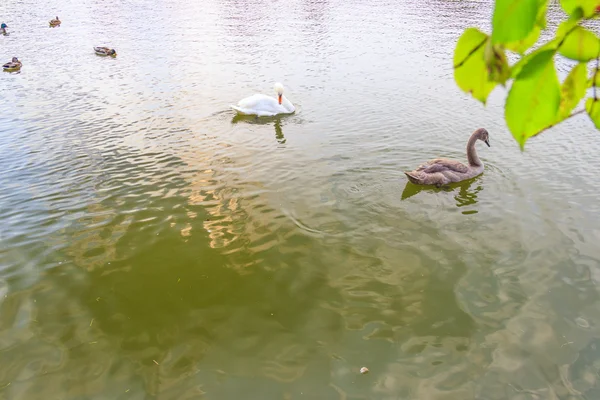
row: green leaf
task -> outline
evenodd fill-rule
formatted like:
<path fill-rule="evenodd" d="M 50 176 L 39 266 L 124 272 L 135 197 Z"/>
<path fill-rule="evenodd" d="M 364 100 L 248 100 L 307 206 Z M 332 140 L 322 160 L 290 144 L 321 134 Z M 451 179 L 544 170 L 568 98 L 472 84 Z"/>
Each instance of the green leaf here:
<path fill-rule="evenodd" d="M 560 42 L 556 39 L 548 42 L 534 51 L 524 56 L 511 67 L 511 77 L 516 78 L 518 74 L 519 74 L 521 70 L 531 59 L 535 57 L 539 54 L 545 51 L 550 50 L 556 51 L 556 49 L 559 43 Z"/>
<path fill-rule="evenodd" d="M 539 0 L 538 3 L 538 13 L 536 19 L 536 25 L 540 27 L 541 29 L 545 29 L 546 27 L 546 14 L 547 10 L 548 0 Z"/>
<path fill-rule="evenodd" d="M 464 63 L 467 58 L 472 54 L 474 49 L 478 49 L 484 45 L 488 38 L 488 35 L 482 32 L 476 28 L 467 28 L 458 40 L 454 55 L 454 66 L 455 68 L 460 64 Z"/>
<path fill-rule="evenodd" d="M 573 29 L 574 29 L 581 19 L 582 19 L 583 15 L 578 8 L 578 11 L 572 15 L 567 20 L 562 22 L 559 26 L 556 33 L 556 39 L 561 40 Z"/>
<path fill-rule="evenodd" d="M 568 33 L 559 49 L 559 53 L 565 57 L 579 61 L 588 61 L 597 58 L 600 54 L 600 39 L 592 32 L 582 27 L 577 26 Z"/>
<path fill-rule="evenodd" d="M 600 100 L 592 98 L 588 98 L 586 102 L 586 110 L 591 119 L 595 125 L 597 129 L 600 129 Z"/>
<path fill-rule="evenodd" d="M 571 111 L 574 109 L 584 96 L 586 92 L 587 76 L 587 63 L 578 63 L 571 71 L 561 86 L 561 97 L 558 114 L 557 122 L 563 120 L 570 115 Z"/>
<path fill-rule="evenodd" d="M 560 2 L 562 7 L 568 15 L 572 15 L 577 9 L 581 9 L 585 17 L 588 18 L 594 15 L 598 6 L 600 6 L 600 0 L 561 0 Z"/>
<path fill-rule="evenodd" d="M 530 33 L 534 27 L 537 18 L 539 5 L 538 0 L 496 0 L 492 23 L 493 30 L 492 35 L 492 42 L 495 44 L 500 43 L 502 44 L 509 43 L 525 39 Z"/>
<path fill-rule="evenodd" d="M 484 57 L 486 65 L 488 69 L 489 76 L 489 80 L 504 85 L 510 76 L 510 69 L 505 52 L 499 45 L 492 45 L 490 41 L 487 41 L 484 52 Z"/>
<path fill-rule="evenodd" d="M 562 22 L 557 30 L 556 38 L 544 44 L 534 51 L 524 56 L 511 67 L 511 77 L 515 78 L 525 64 L 526 65 L 533 57 L 542 52 L 548 50 L 555 50 L 563 40 L 566 34 L 570 33 L 570 31 L 576 27 L 583 15 L 580 11 L 575 13 L 567 20 Z"/>
<path fill-rule="evenodd" d="M 505 48 L 522 54 L 534 44 L 535 44 L 539 37 L 541 32 L 541 27 L 536 25 L 532 30 L 529 35 L 525 38 L 514 42 L 506 43 Z"/>
<path fill-rule="evenodd" d="M 512 42 L 506 43 L 505 48 L 522 54 L 533 45 L 536 43 L 540 35 L 541 31 L 546 28 L 546 14 L 547 10 L 548 0 L 538 0 L 537 13 L 534 27 L 531 31 L 525 38 Z"/>
<path fill-rule="evenodd" d="M 489 73 L 484 58 L 484 50 L 488 39 L 487 35 L 475 28 L 468 28 L 460 37 L 457 44 L 454 55 L 454 77 L 457 84 L 462 90 L 470 94 L 476 99 L 485 104 L 488 95 L 497 84 L 489 81 Z"/>
<path fill-rule="evenodd" d="M 560 100 L 560 87 L 553 61 L 555 50 L 546 50 L 537 54 L 524 65 L 518 74 L 511 88 L 506 101 L 505 110 L 505 116 L 508 127 L 522 149 L 527 139 L 555 122 Z"/>

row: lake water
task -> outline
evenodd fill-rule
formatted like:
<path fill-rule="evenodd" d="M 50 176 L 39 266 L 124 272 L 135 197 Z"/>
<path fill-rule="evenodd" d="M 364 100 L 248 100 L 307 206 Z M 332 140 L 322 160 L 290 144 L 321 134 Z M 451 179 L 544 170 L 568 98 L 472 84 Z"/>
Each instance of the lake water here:
<path fill-rule="evenodd" d="M 182 1 L 9 0 L 0 6 L 0 18 L 9 25 L 10 37 L 0 37 L 0 62 L 17 55 L 24 64 L 21 73 L 0 75 L 0 400 L 149 399 L 257 399 L 418 399 L 422 400 L 509 399 L 600 399 L 600 212 L 598 167 L 600 136 L 586 116 L 580 115 L 530 141 L 522 153 L 506 128 L 503 117 L 504 88 L 495 89 L 486 108 L 460 91 L 453 82 L 452 55 L 457 38 L 468 25 L 489 30 L 491 1 L 222 0 Z M 489 130 L 492 146 L 477 145 L 486 169 L 481 177 L 449 189 L 420 189 L 408 184 L 402 172 L 438 155 L 465 160 L 464 143 L 478 126 Z M 272 119 L 235 118 L 228 105 L 256 92 L 271 93 L 275 81 L 282 81 L 298 113 Z M 104 44 L 117 49 L 117 59 L 97 57 L 91 49 Z M 555 29 L 563 14 L 553 2 L 549 25 Z M 63 27 L 50 29 L 47 21 L 59 15 Z M 562 61 L 558 64 L 562 78 L 573 64 Z"/>

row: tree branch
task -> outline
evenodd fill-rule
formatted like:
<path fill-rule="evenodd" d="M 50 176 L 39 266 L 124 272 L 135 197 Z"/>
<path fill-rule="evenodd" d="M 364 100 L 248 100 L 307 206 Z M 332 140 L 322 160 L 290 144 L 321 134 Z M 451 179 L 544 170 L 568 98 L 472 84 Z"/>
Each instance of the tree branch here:
<path fill-rule="evenodd" d="M 598 101 L 596 87 L 595 82 L 596 76 L 598 73 L 600 65 L 600 54 L 596 59 L 596 68 L 594 73 L 592 77 L 592 81 L 593 91 L 594 101 Z"/>
<path fill-rule="evenodd" d="M 549 125 L 533 135 L 531 136 L 534 137 L 549 129 L 562 122 L 575 116 L 586 112 L 586 110 L 585 109 L 581 109 L 571 114 L 562 120 Z"/>

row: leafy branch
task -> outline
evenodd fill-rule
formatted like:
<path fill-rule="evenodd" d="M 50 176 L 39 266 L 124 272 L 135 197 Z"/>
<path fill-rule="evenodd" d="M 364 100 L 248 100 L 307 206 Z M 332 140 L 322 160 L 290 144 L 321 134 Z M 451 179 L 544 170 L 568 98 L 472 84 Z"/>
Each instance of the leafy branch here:
<path fill-rule="evenodd" d="M 580 25 L 582 21 L 600 17 L 600 0 L 560 0 L 561 6 L 570 17 L 561 23 L 553 39 L 545 43 L 537 43 L 539 36 L 546 27 L 547 0 L 496 0 L 492 20 L 492 33 L 487 34 L 475 28 L 466 29 L 457 42 L 453 64 L 455 81 L 460 88 L 485 104 L 490 93 L 498 84 L 505 86 L 507 82 L 511 82 L 505 106 L 505 118 L 509 129 L 522 148 L 527 140 L 576 115 L 587 113 L 597 128 L 600 129 L 600 102 L 597 96 L 597 89 L 600 85 L 600 38 L 594 33 Z M 578 61 L 563 82 L 559 82 L 555 66 L 556 55 Z M 507 50 L 518 53 L 522 56 L 515 64 L 509 65 L 506 55 Z M 583 100 L 590 86 L 594 94 L 585 101 L 585 108 L 574 112 L 574 108 Z M 592 78 L 588 79 L 587 64 L 595 59 L 596 65 Z"/>

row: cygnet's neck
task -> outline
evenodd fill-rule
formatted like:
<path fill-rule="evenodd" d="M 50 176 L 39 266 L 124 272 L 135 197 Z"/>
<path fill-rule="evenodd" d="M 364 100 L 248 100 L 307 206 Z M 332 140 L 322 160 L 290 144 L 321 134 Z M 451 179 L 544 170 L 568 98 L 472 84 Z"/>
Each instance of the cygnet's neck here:
<path fill-rule="evenodd" d="M 477 133 L 474 133 L 469 139 L 467 145 L 467 157 L 469 165 L 478 167 L 483 165 L 477 154 L 475 147 L 477 140 L 478 140 Z"/>

